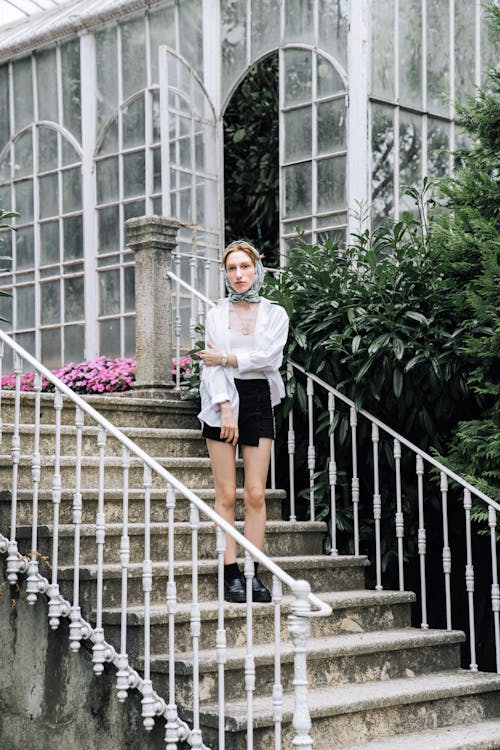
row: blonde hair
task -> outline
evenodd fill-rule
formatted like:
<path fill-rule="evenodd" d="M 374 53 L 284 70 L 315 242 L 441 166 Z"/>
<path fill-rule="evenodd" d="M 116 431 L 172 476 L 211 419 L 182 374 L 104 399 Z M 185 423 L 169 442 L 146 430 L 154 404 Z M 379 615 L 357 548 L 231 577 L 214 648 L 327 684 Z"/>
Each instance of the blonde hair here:
<path fill-rule="evenodd" d="M 241 251 L 245 252 L 255 265 L 256 261 L 261 259 L 263 257 L 255 247 L 250 243 L 244 240 L 237 240 L 230 243 L 225 249 L 220 262 L 222 268 L 226 266 L 227 259 L 230 254 L 237 251 Z"/>

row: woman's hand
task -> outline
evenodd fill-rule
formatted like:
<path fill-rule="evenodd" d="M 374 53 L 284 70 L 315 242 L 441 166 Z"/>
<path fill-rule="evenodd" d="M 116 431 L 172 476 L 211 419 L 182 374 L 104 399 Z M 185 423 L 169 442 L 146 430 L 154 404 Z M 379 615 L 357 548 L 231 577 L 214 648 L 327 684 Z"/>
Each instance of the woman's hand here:
<path fill-rule="evenodd" d="M 215 366 L 220 365 L 224 353 L 208 341 L 207 345 L 207 349 L 199 351 L 198 353 L 203 362 L 205 366 Z"/>
<path fill-rule="evenodd" d="M 238 426 L 235 420 L 232 408 L 230 402 L 227 401 L 220 404 L 221 416 L 221 439 L 230 444 L 237 445 L 239 434 Z"/>

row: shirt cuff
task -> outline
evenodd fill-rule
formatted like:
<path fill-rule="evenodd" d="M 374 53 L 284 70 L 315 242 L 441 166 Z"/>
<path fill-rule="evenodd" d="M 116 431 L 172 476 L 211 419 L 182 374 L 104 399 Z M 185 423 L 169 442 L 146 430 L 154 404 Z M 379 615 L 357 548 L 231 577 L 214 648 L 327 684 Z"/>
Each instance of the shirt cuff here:
<path fill-rule="evenodd" d="M 255 369 L 251 360 L 250 355 L 246 352 L 239 352 L 237 356 L 238 364 L 238 370 L 243 373 L 250 370 Z"/>
<path fill-rule="evenodd" d="M 228 394 L 223 392 L 222 392 L 215 394 L 212 398 L 212 405 L 214 405 L 222 403 L 226 401 L 230 401 Z"/>

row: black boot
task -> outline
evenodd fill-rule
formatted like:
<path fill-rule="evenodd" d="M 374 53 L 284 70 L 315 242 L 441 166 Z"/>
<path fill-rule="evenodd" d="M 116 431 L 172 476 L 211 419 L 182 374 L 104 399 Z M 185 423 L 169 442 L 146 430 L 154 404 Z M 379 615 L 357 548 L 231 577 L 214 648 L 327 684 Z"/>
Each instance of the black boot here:
<path fill-rule="evenodd" d="M 259 563 L 254 562 L 254 576 L 252 580 L 252 598 L 253 602 L 266 603 L 271 602 L 272 597 L 270 592 L 260 580 L 257 575 L 258 567 Z"/>
<path fill-rule="evenodd" d="M 237 563 L 224 565 L 224 597 L 226 601 L 236 603 L 242 603 L 246 602 L 246 589 L 245 582 Z"/>

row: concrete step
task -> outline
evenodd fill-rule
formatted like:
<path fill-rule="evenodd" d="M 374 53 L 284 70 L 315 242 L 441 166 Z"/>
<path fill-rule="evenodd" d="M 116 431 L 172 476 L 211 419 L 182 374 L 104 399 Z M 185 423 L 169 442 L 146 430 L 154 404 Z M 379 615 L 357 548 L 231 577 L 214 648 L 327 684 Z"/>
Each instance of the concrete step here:
<path fill-rule="evenodd" d="M 459 644 L 465 640 L 465 634 L 459 631 L 409 629 L 342 635 L 307 640 L 308 683 L 316 689 L 334 690 L 341 685 L 371 682 L 459 668 L 460 664 L 460 651 Z M 244 699 L 246 694 L 244 681 L 246 648 L 240 647 L 227 650 L 225 665 L 225 694 L 233 699 Z M 199 691 L 201 703 L 218 701 L 218 664 L 214 648 L 199 651 Z M 274 644 L 259 644 L 254 649 L 256 677 L 255 689 L 257 695 L 272 694 L 275 677 L 274 670 Z M 190 651 L 176 659 L 177 705 L 191 707 L 193 700 L 193 655 Z M 280 647 L 281 681 L 283 690 L 293 690 L 294 668 L 292 642 L 285 642 Z M 168 675 L 169 668 L 168 655 L 156 655 L 151 666 L 153 672 Z"/>
<path fill-rule="evenodd" d="M 212 482 L 212 473 L 209 459 L 204 457 L 170 457 L 156 457 L 157 461 L 178 480 L 190 488 L 211 486 Z M 123 486 L 123 471 L 121 458 L 114 456 L 107 456 L 105 460 L 104 482 L 106 488 L 112 489 Z M 99 457 L 86 456 L 82 459 L 81 470 L 81 487 L 86 488 L 98 486 L 99 476 Z M 71 456 L 61 456 L 60 461 L 61 488 L 74 490 L 75 480 L 75 458 Z M 31 469 L 33 457 L 21 454 L 19 460 L 18 488 L 24 490 L 31 489 L 32 485 Z M 41 489 L 51 489 L 54 481 L 54 457 L 41 456 L 41 464 L 40 481 L 39 485 Z M 0 454 L 0 485 L 4 489 L 11 489 L 12 475 L 12 461 L 10 455 Z M 143 488 L 143 464 L 139 459 L 131 458 L 129 473 L 129 488 Z M 165 487 L 165 481 L 153 472 L 153 487 Z M 242 481 L 242 462 L 239 461 L 237 473 L 240 486 Z"/>
<path fill-rule="evenodd" d="M 366 743 L 347 746 L 344 750 L 422 750 L 423 747 L 427 750 L 498 750 L 500 746 L 500 718 L 487 721 L 477 721 L 473 723 L 448 726 L 407 735 L 386 738 L 380 741 L 376 740 Z"/>
<path fill-rule="evenodd" d="M 344 592 L 317 592 L 318 596 L 333 607 L 332 616 L 311 618 L 311 637 L 325 637 L 342 633 L 360 633 L 383 628 L 401 628 L 410 627 L 410 606 L 415 600 L 415 595 L 407 592 L 381 592 L 361 590 Z M 224 603 L 224 611 L 227 645 L 230 648 L 246 643 L 247 609 L 245 604 Z M 271 643 L 274 638 L 274 604 L 252 604 L 254 643 Z M 131 658 L 136 658 L 143 653 L 143 642 L 144 612 L 142 607 L 128 607 L 128 632 L 127 649 Z M 168 641 L 166 605 L 154 605 L 151 609 L 151 654 L 163 654 Z M 201 626 L 203 647 L 208 648 L 211 643 L 215 649 L 218 624 L 218 613 L 217 602 L 200 602 Z M 180 652 L 192 650 L 192 643 L 190 624 L 190 604 L 179 603 L 176 609 L 176 650 Z M 120 608 L 106 608 L 103 613 L 103 624 L 106 638 L 114 645 L 119 646 Z M 292 597 L 284 592 L 282 612 L 282 639 L 289 640 L 286 617 L 290 612 Z M 310 561 L 313 568 L 315 558 Z"/>
<path fill-rule="evenodd" d="M 123 491 L 113 488 L 104 491 L 105 522 L 114 523 L 121 522 L 123 515 Z M 19 526 L 32 525 L 33 493 L 31 489 L 17 491 L 17 518 Z M 97 488 L 82 489 L 82 523 L 95 523 L 99 493 Z M 285 491 L 266 489 L 266 507 L 268 520 L 281 520 L 283 503 L 287 497 Z M 141 523 L 144 517 L 144 489 L 129 489 L 129 523 Z M 166 494 L 164 489 L 151 489 L 151 520 L 155 522 L 165 521 L 167 517 L 166 504 Z M 53 496 L 51 490 L 47 489 L 39 491 L 39 523 L 51 524 L 53 517 Z M 73 490 L 63 489 L 61 494 L 60 511 L 60 522 L 64 524 L 72 523 L 73 513 Z M 10 528 L 11 508 L 11 492 L 3 489 L 0 493 L 0 529 Z M 174 516 L 176 521 L 186 521 L 189 517 L 190 502 L 177 492 Z M 215 493 L 213 488 L 195 488 L 195 494 L 213 508 Z M 242 520 L 244 516 L 243 489 L 237 489 L 236 520 Z"/>
<path fill-rule="evenodd" d="M 136 428 L 123 428 L 123 433 L 151 456 L 207 457 L 206 445 L 199 429 L 158 428 L 138 427 Z M 96 456 L 99 452 L 97 441 L 99 431 L 98 426 L 88 426 L 82 427 L 82 455 L 87 456 Z M 56 430 L 54 425 L 41 425 L 39 439 L 39 452 L 43 455 L 54 455 Z M 63 455 L 76 455 L 76 428 L 71 425 L 61 425 L 60 452 Z M 30 455 L 34 448 L 35 429 L 33 425 L 21 425 L 19 433 L 20 439 L 20 453 Z M 122 456 L 122 444 L 108 433 L 106 445 L 106 456 Z M 13 435 L 13 424 L 2 424 L 2 444 L 4 452 L 8 454 Z"/>
<path fill-rule="evenodd" d="M 366 558 L 349 557 L 329 557 L 324 555 L 316 557 L 275 557 L 274 561 L 295 579 L 308 579 L 314 591 L 339 591 L 360 590 L 364 585 L 364 575 L 367 562 Z M 198 598 L 202 601 L 217 601 L 217 563 L 213 560 L 201 560 L 198 566 Z M 120 565 L 106 565 L 104 569 L 104 606 L 108 608 L 118 607 L 121 602 L 121 585 L 122 570 Z M 80 599 L 82 608 L 86 613 L 95 609 L 97 586 L 97 565 L 83 567 L 80 571 Z M 178 561 L 173 564 L 178 603 L 189 603 L 192 598 L 192 577 L 193 569 L 190 561 Z M 128 569 L 127 589 L 129 606 L 139 607 L 144 599 L 142 584 L 142 563 L 131 563 Z M 164 562 L 153 562 L 153 586 L 151 594 L 151 603 L 160 605 L 166 603 L 166 589 L 168 577 L 168 563 Z M 72 594 L 73 578 L 73 565 L 59 567 L 58 578 L 65 596 L 69 599 Z M 259 574 L 270 588 L 272 585 L 271 576 L 264 570 L 259 570 Z M 50 579 L 50 570 L 45 570 L 44 574 Z M 42 560 L 41 567 L 46 566 Z"/>
<path fill-rule="evenodd" d="M 500 675 L 468 672 L 461 670 L 450 670 L 426 675 L 338 687 L 333 690 L 309 689 L 308 700 L 312 721 L 311 734 L 315 750 L 346 750 L 354 744 L 384 737 L 408 734 L 416 729 L 425 730 L 456 724 L 466 724 L 486 720 L 498 719 L 500 715 Z M 274 725 L 272 711 L 272 700 L 269 695 L 254 697 L 254 737 L 253 750 L 268 750 L 274 743 Z M 230 750 L 245 747 L 246 723 L 246 700 L 225 700 L 226 748 Z M 213 704 L 210 708 L 204 705 L 200 719 L 205 743 L 211 746 L 215 741 L 219 715 L 219 705 Z M 283 747 L 291 747 L 294 731 L 291 723 L 293 700 L 291 693 L 285 693 L 283 703 Z M 422 742 L 419 749 L 428 747 Z"/>
<path fill-rule="evenodd" d="M 322 544 L 328 528 L 324 522 L 304 522 L 268 521 L 266 527 L 266 540 L 265 551 L 270 557 L 285 556 L 293 553 L 299 556 L 322 555 Z M 150 526 L 150 548 L 152 560 L 167 560 L 169 524 L 152 522 Z M 174 555 L 176 560 L 192 560 L 192 530 L 188 522 L 177 522 L 174 529 Z M 214 524 L 210 521 L 200 521 L 198 532 L 198 550 L 199 560 L 216 559 L 216 538 Z M 80 562 L 84 565 L 97 563 L 96 528 L 94 524 L 81 524 L 80 529 Z M 108 523 L 105 528 L 104 562 L 109 563 L 120 563 L 120 548 L 123 529 L 122 524 Z M 61 525 L 59 529 L 59 564 L 70 565 L 74 559 L 74 525 Z M 144 533 L 144 524 L 132 524 L 128 525 L 128 532 L 131 562 L 139 562 L 144 559 L 145 538 Z M 38 552 L 51 562 L 53 526 L 38 526 Z M 19 542 L 19 549 L 29 551 L 31 543 L 31 527 L 18 527 L 17 538 Z M 236 527 L 242 534 L 244 530 L 243 522 L 237 521 Z M 26 540 L 28 546 L 22 544 L 22 540 Z"/>
<path fill-rule="evenodd" d="M 159 399 L 137 398 L 127 394 L 108 394 L 104 396 L 90 395 L 82 397 L 89 405 L 118 428 L 148 427 L 163 428 L 182 428 L 199 429 L 200 423 L 196 416 L 199 410 L 198 401 L 190 399 L 183 400 L 173 392 L 169 398 Z M 21 398 L 20 421 L 24 424 L 34 424 L 35 408 L 35 393 L 23 392 Z M 14 392 L 3 390 L 1 394 L 0 411 L 3 423 L 14 423 Z M 54 398 L 53 394 L 45 393 L 41 395 L 41 423 L 48 424 L 55 424 Z M 61 411 L 61 423 L 75 425 L 75 404 L 68 398 L 63 398 L 63 407 Z M 85 422 L 90 425 L 92 419 L 86 415 Z"/>

